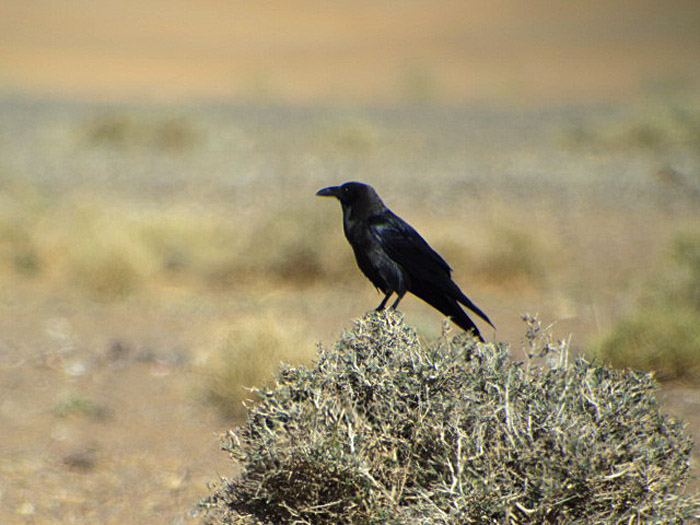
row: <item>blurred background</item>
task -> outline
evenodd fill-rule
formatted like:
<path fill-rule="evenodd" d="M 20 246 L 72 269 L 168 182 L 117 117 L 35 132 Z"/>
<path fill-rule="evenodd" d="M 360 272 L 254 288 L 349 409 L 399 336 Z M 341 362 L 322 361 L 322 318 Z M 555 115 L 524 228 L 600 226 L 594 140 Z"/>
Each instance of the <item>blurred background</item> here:
<path fill-rule="evenodd" d="M 193 504 L 207 493 L 207 483 L 234 473 L 214 436 L 241 418 L 245 388 L 266 382 L 280 362 L 308 362 L 318 342 L 327 345 L 381 299 L 357 269 L 342 233 L 338 203 L 313 197 L 318 188 L 353 179 L 371 183 L 394 211 L 415 226 L 454 268 L 454 278 L 495 323 L 499 331 L 483 329 L 487 339 L 510 342 L 515 359 L 522 359 L 523 313 L 537 314 L 558 338 L 570 338 L 574 350 L 618 365 L 655 371 L 663 386 L 660 396 L 668 413 L 685 418 L 690 434 L 700 437 L 700 4 L 694 0 L 580 3 L 509 0 L 501 2 L 436 0 L 253 2 L 199 1 L 6 0 L 0 4 L 0 517 L 2 523 L 188 522 Z M 411 297 L 400 304 L 407 320 L 429 341 L 441 332 L 441 315 Z"/>

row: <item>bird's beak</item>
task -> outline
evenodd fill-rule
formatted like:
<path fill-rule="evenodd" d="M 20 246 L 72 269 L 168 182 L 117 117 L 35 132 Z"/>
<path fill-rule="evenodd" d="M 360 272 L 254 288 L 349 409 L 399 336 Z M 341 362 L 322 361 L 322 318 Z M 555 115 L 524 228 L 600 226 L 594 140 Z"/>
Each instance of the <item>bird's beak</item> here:
<path fill-rule="evenodd" d="M 339 193 L 339 187 L 335 186 L 330 186 L 332 187 L 327 187 L 319 190 L 316 192 L 316 196 L 329 197 L 338 197 Z"/>

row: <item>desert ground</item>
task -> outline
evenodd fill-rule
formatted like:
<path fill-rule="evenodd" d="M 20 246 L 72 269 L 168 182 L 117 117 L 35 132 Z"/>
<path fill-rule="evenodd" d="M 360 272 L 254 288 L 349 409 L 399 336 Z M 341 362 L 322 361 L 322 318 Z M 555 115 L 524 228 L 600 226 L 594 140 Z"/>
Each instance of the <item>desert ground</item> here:
<path fill-rule="evenodd" d="M 281 361 L 302 362 L 312 359 L 318 342 L 327 345 L 381 298 L 356 268 L 342 233 L 338 203 L 314 197 L 316 189 L 348 180 L 370 182 L 394 211 L 415 226 L 454 268 L 454 278 L 495 323 L 496 331 L 481 325 L 487 340 L 509 342 L 514 359 L 522 358 L 523 313 L 535 314 L 578 353 L 588 353 L 649 294 L 669 266 L 677 240 L 700 232 L 700 11 L 692 1 L 668 4 L 611 2 L 597 9 L 553 8 L 546 2 L 507 2 L 498 9 L 487 4 L 442 1 L 429 10 L 417 2 L 347 2 L 330 11 L 309 0 L 291 9 L 282 1 L 244 9 L 237 3 L 128 3 L 123 5 L 9 1 L 0 8 L 0 372 L 0 523 L 185 523 L 210 482 L 235 473 L 235 467 L 220 450 L 217 436 L 241 418 L 245 387 L 265 382 Z M 688 377 L 663 383 L 659 396 L 667 413 L 685 419 L 689 434 L 700 440 L 700 388 Z M 441 333 L 441 315 L 409 296 L 399 309 L 427 340 Z M 700 475 L 697 451 L 692 470 Z"/>

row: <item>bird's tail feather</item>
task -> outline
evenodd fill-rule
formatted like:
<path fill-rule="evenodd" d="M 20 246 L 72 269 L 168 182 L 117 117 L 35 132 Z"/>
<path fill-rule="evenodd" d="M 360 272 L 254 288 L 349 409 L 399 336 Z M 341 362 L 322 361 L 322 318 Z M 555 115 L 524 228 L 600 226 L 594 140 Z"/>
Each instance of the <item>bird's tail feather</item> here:
<path fill-rule="evenodd" d="M 455 324 L 467 332 L 471 332 L 479 341 L 484 342 L 484 340 L 475 324 L 454 298 L 452 298 L 441 293 L 432 293 L 414 284 L 412 291 L 415 295 L 445 315 L 450 317 Z"/>
<path fill-rule="evenodd" d="M 467 332 L 471 332 L 480 342 L 484 342 L 484 340 L 475 324 L 458 304 L 455 302 L 452 306 L 450 313 L 440 310 L 440 311 L 451 317 L 454 323 Z"/>
<path fill-rule="evenodd" d="M 465 306 L 472 311 L 486 322 L 495 329 L 495 327 L 486 314 L 469 299 L 461 290 L 457 289 L 458 290 L 457 301 Z"/>

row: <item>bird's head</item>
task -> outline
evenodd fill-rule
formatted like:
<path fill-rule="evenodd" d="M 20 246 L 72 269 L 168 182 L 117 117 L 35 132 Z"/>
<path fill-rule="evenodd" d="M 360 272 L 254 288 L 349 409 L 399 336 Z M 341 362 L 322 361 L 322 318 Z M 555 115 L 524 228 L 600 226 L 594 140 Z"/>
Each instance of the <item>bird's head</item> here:
<path fill-rule="evenodd" d="M 366 184 L 358 182 L 347 182 L 339 186 L 333 186 L 324 188 L 316 192 L 316 196 L 331 197 L 335 197 L 340 201 L 343 208 L 356 207 L 371 207 L 378 204 L 383 206 L 382 202 L 374 189 L 370 186 Z"/>

